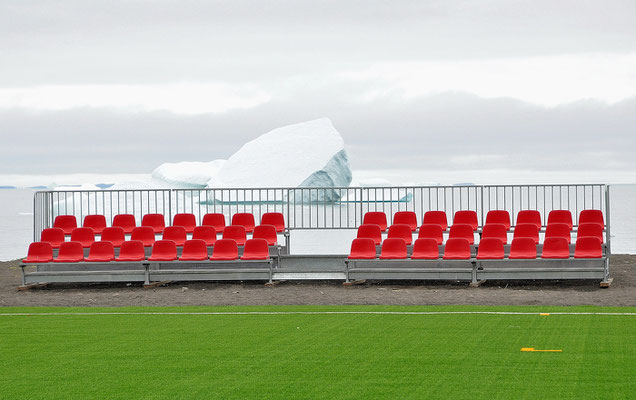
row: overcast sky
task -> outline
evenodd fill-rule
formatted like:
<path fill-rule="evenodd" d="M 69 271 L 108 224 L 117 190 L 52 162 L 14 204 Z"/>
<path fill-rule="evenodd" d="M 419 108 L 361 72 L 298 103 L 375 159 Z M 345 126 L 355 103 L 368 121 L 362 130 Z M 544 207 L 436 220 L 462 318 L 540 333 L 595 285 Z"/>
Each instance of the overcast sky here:
<path fill-rule="evenodd" d="M 328 116 L 345 139 L 353 169 L 428 169 L 473 170 L 486 169 L 553 170 L 636 171 L 636 1 L 597 0 L 375 1 L 371 0 L 285 1 L 102 1 L 68 0 L 50 1 L 0 1 L 0 157 L 0 174 L 42 174 L 79 172 L 148 173 L 162 162 L 205 161 L 228 157 L 246 141 L 279 126 Z"/>

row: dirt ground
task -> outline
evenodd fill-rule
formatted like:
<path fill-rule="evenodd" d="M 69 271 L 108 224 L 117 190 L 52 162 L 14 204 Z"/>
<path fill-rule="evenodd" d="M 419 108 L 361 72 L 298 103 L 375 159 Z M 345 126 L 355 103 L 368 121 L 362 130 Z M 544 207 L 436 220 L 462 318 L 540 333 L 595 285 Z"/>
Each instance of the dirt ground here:
<path fill-rule="evenodd" d="M 220 282 L 179 282 L 146 290 L 139 284 L 54 284 L 43 288 L 26 291 L 17 291 L 22 279 L 18 260 L 0 263 L 0 306 L 173 306 L 196 305 L 333 305 L 356 304 L 409 305 L 575 305 L 618 306 L 636 306 L 636 255 L 614 255 L 611 259 L 610 273 L 614 279 L 610 289 L 601 289 L 597 281 L 525 282 L 515 283 L 489 281 L 477 288 L 471 288 L 465 283 L 429 282 L 372 282 L 344 288 L 341 282 L 321 281 L 307 282 L 287 281 L 273 287 L 265 287 L 262 282 L 240 282 L 236 283 Z"/>

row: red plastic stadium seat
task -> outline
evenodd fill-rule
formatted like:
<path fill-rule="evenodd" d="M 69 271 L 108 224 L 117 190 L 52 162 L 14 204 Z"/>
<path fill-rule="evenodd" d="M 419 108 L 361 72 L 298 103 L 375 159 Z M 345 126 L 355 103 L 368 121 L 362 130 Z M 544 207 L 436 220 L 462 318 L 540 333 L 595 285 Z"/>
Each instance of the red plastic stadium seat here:
<path fill-rule="evenodd" d="M 232 216 L 231 225 L 236 225 L 245 227 L 245 231 L 249 233 L 253 231 L 255 227 L 255 222 L 254 215 L 250 213 L 237 213 Z"/>
<path fill-rule="evenodd" d="M 443 243 L 443 230 L 441 225 L 437 224 L 430 224 L 424 223 L 419 229 L 418 238 L 427 238 L 434 239 L 439 246 Z"/>
<path fill-rule="evenodd" d="M 165 227 L 165 219 L 164 215 L 160 214 L 152 213 L 154 214 L 147 214 L 143 216 L 141 226 L 145 226 L 152 227 L 156 233 L 162 233 Z"/>
<path fill-rule="evenodd" d="M 144 246 L 143 242 L 136 240 L 132 240 L 130 241 L 126 241 L 121 244 L 119 255 L 115 260 L 124 262 L 141 261 L 145 260 L 145 253 Z"/>
<path fill-rule="evenodd" d="M 114 248 L 112 242 L 102 241 L 98 241 L 91 244 L 88 257 L 85 258 L 84 261 L 91 262 L 107 262 L 114 261 Z"/>
<path fill-rule="evenodd" d="M 171 240 L 175 242 L 176 246 L 183 246 L 183 245 L 187 239 L 186 229 L 181 226 L 169 226 L 164 229 L 162 237 L 163 240 Z"/>
<path fill-rule="evenodd" d="M 549 237 L 544 240 L 542 258 L 551 259 L 565 259 L 569 258 L 569 246 L 568 242 L 565 238 L 561 237 Z"/>
<path fill-rule="evenodd" d="M 101 234 L 104 228 L 106 228 L 106 220 L 105 216 L 101 215 L 85 215 L 83 223 L 83 227 L 87 227 L 93 229 L 95 234 Z"/>
<path fill-rule="evenodd" d="M 586 210 L 582 210 L 579 215 L 579 219 L 578 224 L 580 225 L 586 223 L 595 223 L 600 225 L 603 230 L 605 227 L 603 214 L 601 210 L 591 209 Z"/>
<path fill-rule="evenodd" d="M 185 261 L 199 261 L 208 260 L 208 252 L 206 244 L 204 240 L 198 239 L 191 239 L 193 240 L 188 240 L 184 243 L 181 256 L 178 260 Z"/>
<path fill-rule="evenodd" d="M 393 225 L 400 224 L 404 224 L 410 227 L 411 231 L 415 231 L 418 226 L 417 217 L 414 211 L 399 211 L 394 214 L 393 219 Z"/>
<path fill-rule="evenodd" d="M 216 241 L 216 229 L 212 226 L 205 225 L 203 226 L 199 226 L 195 228 L 192 235 L 192 239 L 199 239 L 205 241 L 206 246 L 213 246 Z"/>
<path fill-rule="evenodd" d="M 464 210 L 455 212 L 453 221 L 453 225 L 460 224 L 467 224 L 471 226 L 473 230 L 477 230 L 478 226 L 478 222 L 477 213 L 472 210 Z"/>
<path fill-rule="evenodd" d="M 427 211 L 424 215 L 423 220 L 423 224 L 436 224 L 441 226 L 442 230 L 446 230 L 448 227 L 448 220 L 445 211 Z"/>
<path fill-rule="evenodd" d="M 407 259 L 407 245 L 404 239 L 400 238 L 388 238 L 383 241 L 381 249 L 380 259 Z"/>
<path fill-rule="evenodd" d="M 80 228 L 75 228 L 71 233 L 70 241 L 78 242 L 81 243 L 84 248 L 89 248 L 94 241 L 95 243 L 95 234 L 91 228 L 86 228 L 82 227 Z"/>
<path fill-rule="evenodd" d="M 23 263 L 47 263 L 53 261 L 53 248 L 50 243 L 46 242 L 34 242 L 29 245 L 27 256 L 24 260 L 23 258 Z"/>
<path fill-rule="evenodd" d="M 380 245 L 382 240 L 382 232 L 380 226 L 375 224 L 364 224 L 358 227 L 356 238 L 369 238 L 373 240 L 376 245 Z"/>
<path fill-rule="evenodd" d="M 520 237 L 516 238 L 513 238 L 510 249 L 509 259 L 536 259 L 537 255 L 537 250 L 536 243 L 534 239 L 530 237 Z M 532 226 L 536 228 L 536 225 L 532 225 Z"/>
<path fill-rule="evenodd" d="M 487 213 L 485 225 L 492 224 L 503 224 L 506 228 L 506 230 L 510 229 L 511 224 L 510 215 L 508 211 L 504 210 L 491 210 Z"/>
<path fill-rule="evenodd" d="M 412 230 L 410 226 L 405 224 L 394 224 L 389 227 L 388 231 L 387 238 L 399 238 L 405 241 L 406 245 L 412 245 Z"/>
<path fill-rule="evenodd" d="M 176 245 L 174 241 L 168 240 L 158 240 L 153 244 L 152 249 L 151 255 L 148 259 L 148 261 L 173 261 L 177 259 L 177 250 Z"/>
<path fill-rule="evenodd" d="M 63 230 L 65 235 L 70 235 L 73 229 L 77 228 L 76 216 L 72 215 L 60 215 L 55 218 L 53 227 L 60 228 Z"/>
<path fill-rule="evenodd" d="M 437 240 L 433 238 L 419 238 L 414 241 L 412 256 L 411 254 L 411 259 L 429 259 L 431 260 L 439 258 L 439 249 Z M 441 229 L 440 225 L 434 225 L 436 226 Z"/>
<path fill-rule="evenodd" d="M 216 232 L 222 232 L 226 225 L 225 218 L 224 214 L 220 213 L 209 213 L 205 214 L 201 223 L 201 226 L 211 226 L 215 228 Z"/>
<path fill-rule="evenodd" d="M 187 213 L 174 214 L 172 226 L 180 226 L 184 228 L 187 233 L 192 233 L 196 226 L 196 219 L 194 215 L 195 214 Z"/>
<path fill-rule="evenodd" d="M 236 260 L 239 258 L 238 253 L 238 247 L 236 241 L 231 239 L 219 239 L 215 244 L 212 255 L 210 259 L 214 261 L 225 260 Z"/>
<path fill-rule="evenodd" d="M 267 240 L 260 238 L 253 238 L 246 241 L 243 254 L 240 258 L 242 260 L 269 260 L 269 249 L 268 245 Z"/>
<path fill-rule="evenodd" d="M 350 253 L 348 257 L 350 259 L 375 259 L 376 255 L 376 249 L 375 244 L 373 239 L 369 238 L 356 238 L 352 241 Z"/>
<path fill-rule="evenodd" d="M 71 242 L 65 242 L 61 244 L 59 249 L 58 256 L 54 260 L 54 262 L 67 263 L 71 263 L 78 262 L 82 261 L 84 257 L 82 244 L 78 242 L 69 241 Z"/>
<path fill-rule="evenodd" d="M 496 237 L 487 237 L 482 239 L 479 244 L 477 256 L 477 259 L 504 259 L 504 243 L 500 238 Z"/>
<path fill-rule="evenodd" d="M 255 227 L 251 238 L 260 239 L 265 239 L 269 246 L 273 246 L 277 245 L 277 233 L 276 229 L 274 225 L 267 225 L 262 224 Z"/>
<path fill-rule="evenodd" d="M 539 228 L 536 224 L 532 223 L 522 223 L 516 225 L 514 231 L 513 236 L 513 240 L 519 238 L 530 238 L 534 240 L 535 244 L 539 243 Z"/>
<path fill-rule="evenodd" d="M 387 220 L 386 214 L 384 212 L 376 211 L 371 211 L 364 214 L 362 225 L 375 224 L 379 226 L 382 232 L 386 231 L 388 225 Z"/>
<path fill-rule="evenodd" d="M 542 226 L 541 217 L 540 212 L 536 210 L 520 210 L 517 215 L 516 225 L 523 224 L 532 224 L 536 226 L 540 230 Z"/>
<path fill-rule="evenodd" d="M 598 238 L 594 237 L 581 237 L 577 239 L 575 247 L 575 258 L 602 258 L 602 243 Z"/>
<path fill-rule="evenodd" d="M 471 255 L 470 243 L 467 239 L 463 238 L 449 238 L 446 242 L 443 258 L 445 260 L 454 260 L 458 259 L 461 260 L 470 259 Z"/>
<path fill-rule="evenodd" d="M 563 223 L 567 224 L 570 230 L 572 229 L 573 225 L 571 212 L 568 210 L 553 210 L 549 212 L 548 217 L 547 225 L 554 223 Z"/>
<path fill-rule="evenodd" d="M 561 237 L 566 239 L 568 244 L 571 243 L 571 233 L 570 228 L 567 224 L 563 223 L 549 223 L 546 228 L 545 239 L 555 237 Z"/>
<path fill-rule="evenodd" d="M 593 223 L 583 223 L 578 226 L 577 231 L 577 238 L 588 237 L 594 237 L 598 238 L 603 243 L 603 227 L 598 223 L 591 222 Z"/>
<path fill-rule="evenodd" d="M 463 238 L 467 240 L 470 246 L 474 244 L 474 231 L 471 225 L 465 224 L 454 224 L 450 227 L 449 234 L 449 238 Z"/>
<path fill-rule="evenodd" d="M 101 237 L 101 241 L 108 241 L 112 243 L 114 247 L 120 247 L 125 240 L 125 236 L 124 229 L 120 227 L 106 227 L 102 232 Z"/>
<path fill-rule="evenodd" d="M 285 229 L 285 223 L 283 214 L 278 212 L 269 212 L 263 214 L 261 218 L 261 225 L 273 225 L 277 232 L 283 232 Z"/>
<path fill-rule="evenodd" d="M 494 223 L 488 223 L 483 227 L 482 234 L 482 240 L 486 238 L 497 238 L 501 240 L 503 244 L 507 244 L 507 229 L 504 224 Z"/>
<path fill-rule="evenodd" d="M 56 249 L 59 248 L 60 244 L 64 242 L 65 238 L 64 231 L 60 228 L 45 228 L 41 233 L 40 241 L 47 242 L 51 244 L 52 248 Z"/>
<path fill-rule="evenodd" d="M 131 236 L 131 240 L 138 240 L 142 242 L 145 247 L 150 247 L 154 244 L 155 240 L 155 233 L 152 227 L 146 226 L 142 226 L 138 227 L 135 227 L 132 232 Z"/>
<path fill-rule="evenodd" d="M 119 214 L 114 216 L 113 221 L 111 227 L 121 227 L 124 231 L 125 234 L 131 234 L 133 230 L 136 226 L 136 221 L 134 215 L 130 214 Z"/>
<path fill-rule="evenodd" d="M 230 239 L 234 240 L 237 244 L 237 246 L 243 246 L 247 240 L 246 235 L 246 229 L 241 225 L 232 225 L 224 227 L 226 228 L 223 231 L 222 239 Z"/>

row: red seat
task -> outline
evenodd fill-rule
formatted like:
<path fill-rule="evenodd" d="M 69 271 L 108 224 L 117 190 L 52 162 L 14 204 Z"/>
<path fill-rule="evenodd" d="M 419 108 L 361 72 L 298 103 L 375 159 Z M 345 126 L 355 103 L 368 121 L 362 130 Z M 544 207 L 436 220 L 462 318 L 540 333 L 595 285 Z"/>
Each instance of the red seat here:
<path fill-rule="evenodd" d="M 460 224 L 467 224 L 471 226 L 473 230 L 477 230 L 478 226 L 479 226 L 478 221 L 477 213 L 472 210 L 463 210 L 455 212 L 453 221 L 453 225 Z"/>
<path fill-rule="evenodd" d="M 535 244 L 539 243 L 539 228 L 536 224 L 532 223 L 522 223 L 516 225 L 514 229 L 513 236 L 513 240 L 519 238 L 530 238 L 534 240 Z"/>
<path fill-rule="evenodd" d="M 512 241 L 510 249 L 509 259 L 536 259 L 537 255 L 537 248 L 536 246 L 537 242 L 535 242 L 534 238 L 528 237 L 515 237 Z M 532 224 L 526 224 L 532 226 L 536 229 L 536 225 Z"/>
<path fill-rule="evenodd" d="M 200 239 L 191 239 L 193 240 L 188 240 L 184 243 L 181 257 L 178 259 L 181 261 L 199 261 L 208 260 L 208 250 L 205 241 Z"/>
<path fill-rule="evenodd" d="M 199 226 L 195 228 L 192 235 L 192 239 L 197 239 L 204 240 L 207 246 L 213 246 L 216 241 L 216 229 L 212 226 L 205 225 L 203 226 Z"/>
<path fill-rule="evenodd" d="M 134 215 L 130 214 L 119 214 L 114 216 L 113 221 L 111 227 L 121 227 L 124 231 L 125 234 L 131 234 L 133 230 L 136 226 L 136 221 Z"/>
<path fill-rule="evenodd" d="M 413 251 L 410 259 L 429 259 L 431 260 L 439 258 L 439 249 L 437 240 L 433 238 L 421 237 L 416 239 L 413 246 Z M 436 226 L 441 229 L 440 225 L 432 225 Z"/>
<path fill-rule="evenodd" d="M 53 248 L 49 242 L 39 241 L 41 242 L 34 242 L 30 244 L 28 250 L 26 258 L 21 261 L 24 263 L 47 263 L 53 261 Z"/>
<path fill-rule="evenodd" d="M 232 216 L 231 225 L 236 225 L 245 227 L 245 231 L 249 233 L 253 231 L 255 227 L 255 220 L 253 214 L 249 213 L 237 213 Z"/>
<path fill-rule="evenodd" d="M 107 262 L 114 261 L 114 248 L 112 242 L 102 241 L 98 241 L 91 244 L 88 257 L 85 258 L 84 261 L 91 262 Z"/>
<path fill-rule="evenodd" d="M 85 215 L 83 223 L 83 227 L 87 227 L 93 229 L 95 234 L 101 234 L 103 230 L 107 226 L 106 219 L 104 215 Z"/>
<path fill-rule="evenodd" d="M 151 255 L 148 259 L 148 261 L 173 261 L 177 259 L 177 248 L 175 242 L 171 240 L 158 240 L 153 244 L 152 249 Z"/>
<path fill-rule="evenodd" d="M 213 251 L 212 256 L 209 258 L 214 261 L 227 260 L 236 260 L 239 258 L 238 253 L 238 247 L 236 241 L 231 239 L 221 239 L 216 241 Z"/>
<path fill-rule="evenodd" d="M 81 243 L 84 248 L 89 248 L 94 241 L 95 243 L 95 234 L 91 228 L 86 228 L 82 227 L 80 228 L 75 228 L 71 233 L 70 241 L 78 242 Z"/>
<path fill-rule="evenodd" d="M 162 237 L 163 240 L 171 240 L 175 242 L 176 246 L 183 246 L 183 245 L 187 239 L 186 229 L 182 226 L 169 226 L 164 229 Z"/>
<path fill-rule="evenodd" d="M 266 239 L 258 238 L 253 238 L 246 241 L 243 254 L 240 258 L 242 260 L 269 260 L 269 249 L 268 244 Z"/>
<path fill-rule="evenodd" d="M 491 210 L 487 213 L 485 225 L 492 224 L 503 224 L 508 231 L 511 225 L 511 221 L 509 212 L 505 210 Z"/>
<path fill-rule="evenodd" d="M 482 230 L 482 240 L 486 238 L 497 238 L 501 240 L 503 244 L 507 244 L 507 234 L 508 230 L 504 224 L 494 223 L 487 223 Z"/>
<path fill-rule="evenodd" d="M 64 231 L 60 228 L 45 228 L 41 233 L 40 242 L 47 242 L 51 244 L 52 248 L 56 249 L 59 248 L 60 244 L 64 242 L 65 238 Z"/>
<path fill-rule="evenodd" d="M 70 263 L 79 262 L 83 260 L 84 256 L 82 244 L 78 242 L 70 241 L 61 244 L 59 249 L 58 256 L 54 260 L 54 262 L 65 263 Z"/>
<path fill-rule="evenodd" d="M 445 211 L 427 211 L 424 215 L 423 220 L 423 224 L 436 224 L 441 226 L 442 230 L 446 230 L 448 227 L 448 220 Z"/>
<path fill-rule="evenodd" d="M 542 226 L 541 217 L 540 212 L 536 210 L 520 210 L 517 215 L 516 225 L 523 224 L 532 224 L 536 226 L 540 230 Z"/>
<path fill-rule="evenodd" d="M 564 223 L 568 225 L 570 230 L 572 229 L 573 225 L 571 212 L 568 210 L 553 210 L 549 212 L 548 217 L 547 225 L 554 223 Z"/>
<path fill-rule="evenodd" d="M 352 241 L 350 253 L 348 257 L 350 259 L 376 259 L 376 249 L 374 240 L 370 238 L 356 238 Z"/>
<path fill-rule="evenodd" d="M 591 209 L 582 210 L 579 215 L 579 219 L 578 224 L 580 225 L 586 223 L 595 223 L 600 225 L 602 230 L 605 228 L 603 212 L 601 210 Z"/>
<path fill-rule="evenodd" d="M 141 261 L 145 260 L 145 253 L 144 246 L 143 242 L 136 240 L 129 241 L 124 241 L 121 245 L 119 255 L 116 259 L 116 261 L 129 262 L 137 261 Z"/>
<path fill-rule="evenodd" d="M 101 236 L 101 241 L 108 241 L 112 243 L 114 247 L 120 247 L 125 240 L 125 236 L 124 229 L 121 227 L 115 226 L 117 227 L 107 227 L 103 229 Z"/>
<path fill-rule="evenodd" d="M 65 235 L 69 235 L 72 233 L 73 229 L 77 228 L 77 223 L 75 215 L 60 215 L 55 218 L 53 227 L 62 229 Z"/>
<path fill-rule="evenodd" d="M 277 232 L 283 232 L 285 229 L 285 223 L 283 214 L 278 212 L 270 212 L 262 214 L 260 225 L 273 225 Z"/>
<path fill-rule="evenodd" d="M 145 247 L 150 247 L 154 244 L 155 240 L 155 233 L 153 228 L 148 226 L 142 226 L 134 228 L 131 234 L 131 240 L 138 240 L 142 242 Z"/>
<path fill-rule="evenodd" d="M 399 211 L 394 214 L 393 219 L 393 225 L 400 224 L 404 224 L 409 226 L 412 231 L 414 231 L 417 229 L 418 225 L 416 213 L 412 211 Z"/>
<path fill-rule="evenodd" d="M 209 213 L 205 214 L 201 223 L 201 226 L 211 226 L 215 228 L 216 232 L 222 232 L 226 225 L 225 218 L 224 214 L 220 213 Z"/>
<path fill-rule="evenodd" d="M 574 258 L 600 258 L 603 256 L 602 247 L 602 242 L 596 237 L 579 237 L 576 242 Z"/>
<path fill-rule="evenodd" d="M 549 223 L 546 228 L 545 239 L 555 237 L 561 237 L 566 239 L 568 244 L 571 243 L 571 232 L 570 228 L 567 224 L 563 223 Z"/>
<path fill-rule="evenodd" d="M 441 225 L 437 224 L 433 224 L 425 223 L 419 229 L 418 238 L 427 238 L 434 239 L 439 246 L 443 243 L 443 229 Z"/>
<path fill-rule="evenodd" d="M 375 245 L 380 245 L 382 240 L 382 235 L 381 226 L 374 224 L 364 224 L 358 227 L 356 238 L 369 238 L 373 240 Z"/>
<path fill-rule="evenodd" d="M 405 241 L 406 245 L 412 245 L 412 229 L 409 225 L 405 224 L 394 224 L 389 227 L 388 231 L 387 238 L 399 238 Z"/>
<path fill-rule="evenodd" d="M 147 214 L 143 216 L 141 226 L 145 226 L 152 227 L 155 233 L 162 233 L 165 227 L 165 218 L 163 214 L 150 213 L 152 214 Z"/>
<path fill-rule="evenodd" d="M 504 259 L 504 243 L 500 238 L 496 237 L 481 238 L 483 239 L 479 243 L 477 257 L 477 259 Z M 501 225 L 504 227 L 501 223 L 497 225 Z"/>
<path fill-rule="evenodd" d="M 383 241 L 381 249 L 380 259 L 407 259 L 407 245 L 404 239 L 400 238 L 388 238 Z M 389 230 L 390 233 L 390 227 Z"/>
<path fill-rule="evenodd" d="M 193 233 L 196 226 L 196 219 L 194 215 L 195 214 L 187 213 L 174 214 L 172 226 L 180 226 L 184 228 L 187 233 Z"/>
<path fill-rule="evenodd" d="M 450 227 L 449 234 L 449 238 L 463 238 L 469 242 L 469 246 L 474 244 L 474 231 L 471 225 L 467 224 L 454 224 Z"/>
<path fill-rule="evenodd" d="M 577 231 L 577 238 L 588 237 L 594 237 L 598 238 L 603 243 L 603 227 L 598 223 L 592 222 L 590 223 L 583 223 L 578 226 Z"/>
<path fill-rule="evenodd" d="M 471 258 L 471 251 L 470 244 L 468 240 L 464 238 L 460 238 L 449 238 L 446 242 L 444 250 L 443 260 L 465 260 Z"/>
<path fill-rule="evenodd" d="M 569 246 L 568 242 L 565 238 L 561 237 L 549 237 L 544 240 L 542 258 L 551 259 L 565 259 L 569 258 Z"/>
<path fill-rule="evenodd" d="M 231 225 L 224 228 L 222 238 L 225 239 L 230 239 L 234 240 L 237 244 L 237 246 L 243 246 L 246 241 L 246 230 L 244 226 L 240 225 Z"/>
<path fill-rule="evenodd" d="M 386 214 L 384 212 L 376 211 L 370 211 L 365 213 L 363 219 L 362 224 L 365 225 L 371 224 L 375 224 L 379 226 L 382 232 L 386 231 L 388 225 L 387 220 Z"/>
<path fill-rule="evenodd" d="M 260 239 L 265 239 L 269 246 L 273 246 L 277 245 L 277 233 L 276 229 L 274 225 L 264 225 L 262 224 L 255 227 L 251 238 Z"/>

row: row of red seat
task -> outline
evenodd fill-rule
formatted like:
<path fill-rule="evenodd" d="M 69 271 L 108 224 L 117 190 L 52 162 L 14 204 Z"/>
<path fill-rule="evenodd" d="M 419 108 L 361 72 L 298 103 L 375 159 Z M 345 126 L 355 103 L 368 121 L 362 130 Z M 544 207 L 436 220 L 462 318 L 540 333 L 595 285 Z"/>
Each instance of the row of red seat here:
<path fill-rule="evenodd" d="M 113 217 L 111 227 L 121 227 L 126 234 L 131 234 L 134 228 L 137 227 L 135 216 L 131 214 L 118 214 Z M 184 228 L 187 233 L 193 233 L 197 226 L 195 215 L 190 213 L 180 213 L 173 216 L 172 226 L 180 226 Z M 152 227 L 156 233 L 162 233 L 166 227 L 165 222 L 165 216 L 162 214 L 147 214 L 142 217 L 141 226 L 145 226 Z M 75 228 L 78 228 L 76 217 L 73 215 L 60 215 L 55 218 L 53 227 L 62 229 L 65 235 L 70 235 Z M 225 215 L 220 213 L 208 213 L 203 216 L 200 226 L 211 226 L 220 232 L 226 227 Z M 107 226 L 105 215 L 86 215 L 83 221 L 83 227 L 92 228 L 96 234 L 100 234 Z M 264 213 L 261 218 L 261 224 L 272 225 L 275 227 L 277 232 L 283 232 L 285 228 L 284 214 L 275 212 Z M 250 213 L 237 213 L 232 216 L 231 225 L 242 225 L 248 233 L 252 232 L 256 226 L 254 215 Z"/>
<path fill-rule="evenodd" d="M 28 251 L 27 258 L 22 261 L 26 263 L 42 263 L 55 262 L 59 263 L 92 262 L 108 262 L 112 261 L 127 262 L 143 261 L 146 259 L 143 241 L 131 240 L 122 242 L 118 257 L 115 258 L 114 246 L 111 242 L 103 241 L 98 241 L 91 244 L 89 250 L 89 255 L 85 258 L 82 243 L 73 241 L 61 243 L 57 257 L 53 258 L 53 248 L 49 242 L 35 242 L 30 244 Z M 171 240 L 160 240 L 153 243 L 151 254 L 147 261 L 200 261 L 209 260 L 218 261 L 239 260 L 239 255 L 237 242 L 231 239 L 219 239 L 213 248 L 212 256 L 208 258 L 208 249 L 205 241 L 198 239 L 192 239 L 184 242 L 181 256 L 177 258 L 177 244 Z M 265 239 L 258 238 L 246 240 L 241 260 L 269 260 L 269 245 Z"/>
<path fill-rule="evenodd" d="M 471 258 L 471 249 L 469 241 L 464 238 L 452 238 L 447 240 L 443 255 L 443 260 L 466 260 Z M 427 238 L 419 238 L 414 243 L 410 259 L 434 260 L 439 259 L 439 245 L 435 239 Z M 537 259 L 537 246 L 532 238 L 515 238 L 512 242 L 508 259 Z M 553 237 L 545 240 L 542 251 L 541 258 L 548 259 L 569 259 L 569 243 L 563 238 Z M 602 244 L 598 238 L 590 237 L 577 238 L 574 258 L 602 258 Z M 503 241 L 498 238 L 486 238 L 481 241 L 478 247 L 477 259 L 504 259 L 505 255 Z M 407 243 L 400 238 L 388 238 L 383 241 L 379 259 L 407 259 Z M 376 259 L 376 246 L 372 238 L 355 238 L 352 243 L 348 259 Z"/>

